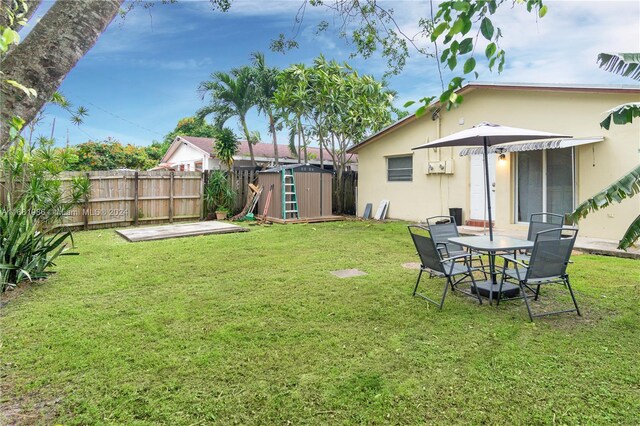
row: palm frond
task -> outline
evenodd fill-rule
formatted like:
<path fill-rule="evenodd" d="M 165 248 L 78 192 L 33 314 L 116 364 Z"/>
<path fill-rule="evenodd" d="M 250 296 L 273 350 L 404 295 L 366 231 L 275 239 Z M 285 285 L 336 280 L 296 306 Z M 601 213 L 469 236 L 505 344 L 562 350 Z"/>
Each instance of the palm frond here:
<path fill-rule="evenodd" d="M 640 237 L 640 214 L 631 224 L 623 236 L 619 243 L 619 249 L 625 250 L 633 245 Z"/>
<path fill-rule="evenodd" d="M 628 103 L 626 104 L 619 105 L 614 108 L 606 111 L 607 116 L 600 124 L 601 127 L 609 130 L 612 120 L 615 125 L 622 125 L 632 123 L 634 117 L 640 117 L 640 103 Z"/>
<path fill-rule="evenodd" d="M 634 79 L 635 80 L 640 80 L 640 53 L 600 53 L 598 56 L 597 63 L 599 67 L 613 73 Z"/>

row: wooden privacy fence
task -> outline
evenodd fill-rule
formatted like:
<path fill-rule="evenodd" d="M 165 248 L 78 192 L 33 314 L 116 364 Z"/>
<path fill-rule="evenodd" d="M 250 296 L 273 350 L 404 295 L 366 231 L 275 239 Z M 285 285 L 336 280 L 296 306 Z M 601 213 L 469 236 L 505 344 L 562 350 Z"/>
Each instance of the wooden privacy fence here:
<path fill-rule="evenodd" d="M 232 180 L 232 185 L 235 195 L 233 210 L 239 212 L 246 204 L 249 191 L 249 183 L 255 184 L 257 181 L 257 174 L 259 170 L 253 167 L 237 167 L 233 169 Z"/>
<path fill-rule="evenodd" d="M 58 177 L 62 182 L 63 187 L 69 187 L 74 176 L 82 176 L 89 179 L 91 189 L 87 198 L 69 211 L 62 221 L 62 225 L 72 228 L 90 229 L 149 224 L 202 219 L 205 215 L 204 192 L 208 172 L 182 171 L 138 171 L 114 171 L 64 172 Z M 249 189 L 248 184 L 256 182 L 258 170 L 250 167 L 233 168 L 232 185 L 235 192 L 234 210 L 239 211 L 245 206 Z M 355 213 L 355 187 L 357 183 L 357 172 L 348 172 L 342 177 L 345 186 L 344 213 Z M 7 195 L 5 186 L 0 184 L 0 205 L 6 205 Z"/>
<path fill-rule="evenodd" d="M 89 179 L 91 186 L 90 194 L 83 202 L 70 211 L 63 221 L 63 225 L 71 227 L 82 227 L 86 229 L 168 222 L 201 219 L 203 210 L 202 189 L 202 172 L 192 172 L 145 171 L 141 172 L 125 171 L 95 171 L 86 173 L 80 172 L 67 172 L 60 177 L 64 184 L 71 181 L 74 176 L 85 176 Z"/>
<path fill-rule="evenodd" d="M 190 220 L 201 219 L 203 214 L 203 180 L 201 172 L 169 171 L 120 171 L 64 172 L 58 176 L 64 188 L 70 186 L 73 178 L 77 176 L 86 177 L 90 182 L 90 191 L 87 198 L 72 208 L 64 217 L 61 225 L 73 228 L 91 229 Z M 0 185 L 0 204 L 6 205 L 7 195 L 5 185 Z"/>

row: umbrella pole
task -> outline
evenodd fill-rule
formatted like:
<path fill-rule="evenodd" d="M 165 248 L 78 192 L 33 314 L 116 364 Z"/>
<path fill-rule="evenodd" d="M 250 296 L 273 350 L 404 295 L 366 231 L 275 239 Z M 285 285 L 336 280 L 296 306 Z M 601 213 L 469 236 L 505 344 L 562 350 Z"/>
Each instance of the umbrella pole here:
<path fill-rule="evenodd" d="M 488 155 L 488 148 L 487 139 L 486 135 L 483 139 L 484 150 L 483 151 L 484 158 L 485 176 L 486 197 L 487 201 L 487 212 L 488 216 L 489 226 L 490 241 L 493 241 L 493 231 L 492 222 L 491 205 L 490 196 L 491 190 L 489 180 Z"/>

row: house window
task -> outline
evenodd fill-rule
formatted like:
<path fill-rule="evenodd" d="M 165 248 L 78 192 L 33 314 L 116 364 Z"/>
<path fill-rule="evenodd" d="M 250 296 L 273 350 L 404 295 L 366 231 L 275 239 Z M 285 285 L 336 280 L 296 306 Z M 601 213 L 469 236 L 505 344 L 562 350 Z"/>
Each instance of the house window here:
<path fill-rule="evenodd" d="M 569 213 L 574 210 L 575 188 L 575 168 L 573 148 L 521 152 L 517 153 L 516 172 L 516 222 L 528 222 L 532 213 L 543 212 L 562 214 Z"/>
<path fill-rule="evenodd" d="M 413 158 L 412 154 L 407 156 L 395 157 L 387 157 L 387 175 L 388 181 L 412 181 L 413 167 Z"/>
<path fill-rule="evenodd" d="M 179 171 L 185 171 L 185 166 L 184 164 L 180 164 L 179 169 Z"/>
<path fill-rule="evenodd" d="M 202 169 L 203 162 L 200 161 L 195 163 L 195 171 L 200 171 L 201 173 Z"/>

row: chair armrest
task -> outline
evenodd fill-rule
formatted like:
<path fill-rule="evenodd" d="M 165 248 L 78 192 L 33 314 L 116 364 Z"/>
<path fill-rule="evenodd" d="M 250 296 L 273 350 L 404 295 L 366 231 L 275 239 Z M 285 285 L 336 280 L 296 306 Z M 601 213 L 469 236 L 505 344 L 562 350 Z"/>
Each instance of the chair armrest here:
<path fill-rule="evenodd" d="M 497 256 L 502 258 L 507 262 L 512 262 L 517 264 L 523 267 L 527 268 L 530 266 L 526 264 L 522 262 L 521 262 L 516 259 L 512 257 L 508 257 L 501 255 L 497 255 Z"/>
<path fill-rule="evenodd" d="M 441 243 L 436 243 L 436 249 L 440 252 L 443 247 L 447 258 L 451 258 L 450 257 L 449 253 L 448 248 L 446 243 L 439 242 Z M 442 251 L 440 254 L 441 254 L 442 257 Z M 442 247 L 439 247 L 440 246 Z"/>
<path fill-rule="evenodd" d="M 457 255 L 452 257 L 448 257 L 448 258 L 442 260 L 443 263 L 446 262 L 454 261 L 458 259 L 465 258 L 469 258 L 473 255 L 467 254 L 463 254 L 461 255 Z"/>

